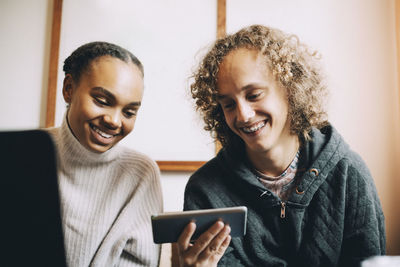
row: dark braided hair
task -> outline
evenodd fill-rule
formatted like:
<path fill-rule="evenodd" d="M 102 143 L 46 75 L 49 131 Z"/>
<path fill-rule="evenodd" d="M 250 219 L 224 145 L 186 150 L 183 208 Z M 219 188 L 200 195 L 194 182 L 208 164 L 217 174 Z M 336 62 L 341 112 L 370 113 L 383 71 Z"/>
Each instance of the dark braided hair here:
<path fill-rule="evenodd" d="M 79 83 L 81 75 L 87 69 L 91 62 L 97 58 L 104 56 L 110 56 L 121 60 L 127 63 L 131 62 L 137 66 L 140 70 L 143 76 L 144 74 L 144 70 L 142 64 L 137 57 L 127 50 L 117 45 L 110 43 L 97 41 L 99 42 L 91 42 L 83 45 L 76 49 L 64 62 L 63 70 L 65 75 L 70 74 L 75 82 Z"/>

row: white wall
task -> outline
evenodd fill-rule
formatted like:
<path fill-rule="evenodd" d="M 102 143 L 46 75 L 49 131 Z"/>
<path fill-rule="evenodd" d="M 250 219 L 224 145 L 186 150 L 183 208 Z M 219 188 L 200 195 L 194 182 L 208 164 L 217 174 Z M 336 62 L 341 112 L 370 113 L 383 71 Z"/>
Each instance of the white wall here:
<path fill-rule="evenodd" d="M 0 7 L 0 94 L 0 130 L 11 129 L 38 128 L 44 120 L 46 98 L 48 65 L 48 52 L 49 47 L 48 36 L 48 11 L 51 1 L 49 0 L 39 0 L 35 1 L 27 0 L 0 0 Z"/>
<path fill-rule="evenodd" d="M 395 205 L 399 199 L 396 188 L 392 186 L 400 174 L 396 167 L 400 159 L 395 148 L 399 146 L 399 93 L 396 80 L 396 64 L 394 18 L 394 0 L 279 0 L 255 0 L 249 1 L 227 0 L 227 32 L 233 32 L 248 24 L 261 23 L 277 27 L 299 36 L 302 41 L 321 52 L 331 91 L 329 110 L 330 119 L 355 151 L 359 152 L 370 168 L 378 188 L 387 220 L 389 252 L 400 254 L 398 218 L 394 215 L 398 210 Z M 157 159 L 207 160 L 213 153 L 213 146 L 208 136 L 204 133 L 188 99 L 186 78 L 197 59 L 195 54 L 215 37 L 216 5 L 214 0 L 204 1 L 166 1 L 90 0 L 86 1 L 70 0 L 65 1 L 61 36 L 60 61 L 82 43 L 98 39 L 113 41 L 133 51 L 144 62 L 146 89 L 143 108 L 140 112 L 135 132 L 124 144 L 139 148 Z M 2 85 L 0 91 L 0 129 L 23 128 L 36 128 L 43 125 L 47 81 L 51 0 L 0 0 L 0 80 Z M 182 208 L 184 187 L 190 173 L 162 173 L 162 181 L 165 210 L 177 210 Z M 57 125 L 60 121 L 63 113 L 63 103 L 59 95 L 57 106 Z M 60 63 L 59 74 L 59 93 L 62 76 Z M 109 21 L 107 25 L 99 26 L 102 20 Z M 122 9 L 123 14 L 118 16 L 113 13 Z M 168 115 L 160 120 L 160 115 Z M 172 63 L 178 65 L 172 69 Z M 197 123 L 192 123 L 194 117 Z"/>
<path fill-rule="evenodd" d="M 195 113 L 186 90 L 191 69 L 194 65 L 194 57 L 200 47 L 212 41 L 216 34 L 215 19 L 204 20 L 205 15 L 211 18 L 216 18 L 216 10 L 213 1 L 159 0 L 144 1 L 140 0 L 88 0 L 84 1 L 76 0 L 64 1 L 61 29 L 60 52 L 58 88 L 62 87 L 62 64 L 66 57 L 79 46 L 87 42 L 100 40 L 116 43 L 130 50 L 143 62 L 145 71 L 145 90 L 143 102 L 134 130 L 128 137 L 123 140 L 124 144 L 146 153 L 156 160 L 207 160 L 213 155 L 214 149 L 212 141 L 209 136 L 199 129 L 200 121 Z M 62 96 L 57 94 L 56 124 L 60 123 L 65 110 L 65 106 Z"/>

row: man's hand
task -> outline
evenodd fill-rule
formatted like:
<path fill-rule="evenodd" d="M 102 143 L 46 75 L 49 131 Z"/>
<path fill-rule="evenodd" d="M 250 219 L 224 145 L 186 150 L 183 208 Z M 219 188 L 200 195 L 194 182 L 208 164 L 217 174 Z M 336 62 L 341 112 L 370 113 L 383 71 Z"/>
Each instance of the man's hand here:
<path fill-rule="evenodd" d="M 216 265 L 221 258 L 229 245 L 231 239 L 230 232 L 231 230 L 229 225 L 224 225 L 223 221 L 217 221 L 192 244 L 190 241 L 192 236 L 195 232 L 196 226 L 194 222 L 188 224 L 180 236 L 177 243 L 180 265 L 181 267 L 197 266 L 195 267 L 204 266 L 211 267 Z"/>

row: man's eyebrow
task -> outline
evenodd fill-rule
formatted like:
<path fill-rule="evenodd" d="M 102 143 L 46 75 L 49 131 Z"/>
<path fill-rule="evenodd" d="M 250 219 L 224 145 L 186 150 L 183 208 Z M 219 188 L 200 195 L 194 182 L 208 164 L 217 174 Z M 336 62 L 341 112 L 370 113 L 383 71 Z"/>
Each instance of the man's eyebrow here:
<path fill-rule="evenodd" d="M 252 89 L 261 88 L 267 88 L 269 87 L 265 84 L 257 83 L 251 83 L 246 85 L 241 88 L 241 91 L 244 91 Z M 227 95 L 221 94 L 217 94 L 217 101 L 219 101 L 224 99 L 228 96 Z"/>
<path fill-rule="evenodd" d="M 218 101 L 222 100 L 228 96 L 225 95 L 217 94 L 216 99 L 217 97 L 217 101 Z"/>
<path fill-rule="evenodd" d="M 247 85 L 242 88 L 241 90 L 247 90 L 252 89 L 263 88 L 267 88 L 268 86 L 268 85 L 260 83 L 251 83 Z"/>

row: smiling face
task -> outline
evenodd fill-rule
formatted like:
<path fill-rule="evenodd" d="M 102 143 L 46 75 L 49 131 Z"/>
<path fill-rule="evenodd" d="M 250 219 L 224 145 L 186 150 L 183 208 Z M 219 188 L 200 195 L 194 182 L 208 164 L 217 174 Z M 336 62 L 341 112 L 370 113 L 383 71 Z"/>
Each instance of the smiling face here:
<path fill-rule="evenodd" d="M 284 151 L 298 137 L 290 133 L 290 124 L 288 118 L 288 103 L 286 91 L 274 77 L 266 62 L 265 58 L 259 51 L 243 48 L 239 48 L 228 53 L 225 57 L 220 65 L 217 79 L 218 97 L 218 101 L 223 111 L 226 122 L 230 129 L 242 139 L 246 146 L 247 153 L 251 155 L 279 150 Z"/>
<path fill-rule="evenodd" d="M 130 62 L 127 63 L 119 59 L 108 56 L 102 56 L 91 62 L 87 70 L 83 72 L 78 83 L 74 81 L 71 75 L 67 74 L 64 80 L 63 95 L 65 100 L 69 105 L 67 119 L 70 127 L 74 135 L 81 144 L 88 149 L 94 152 L 101 153 L 106 151 L 115 145 L 133 130 L 138 110 L 141 104 L 143 93 L 143 79 L 142 74 L 136 65 Z"/>

